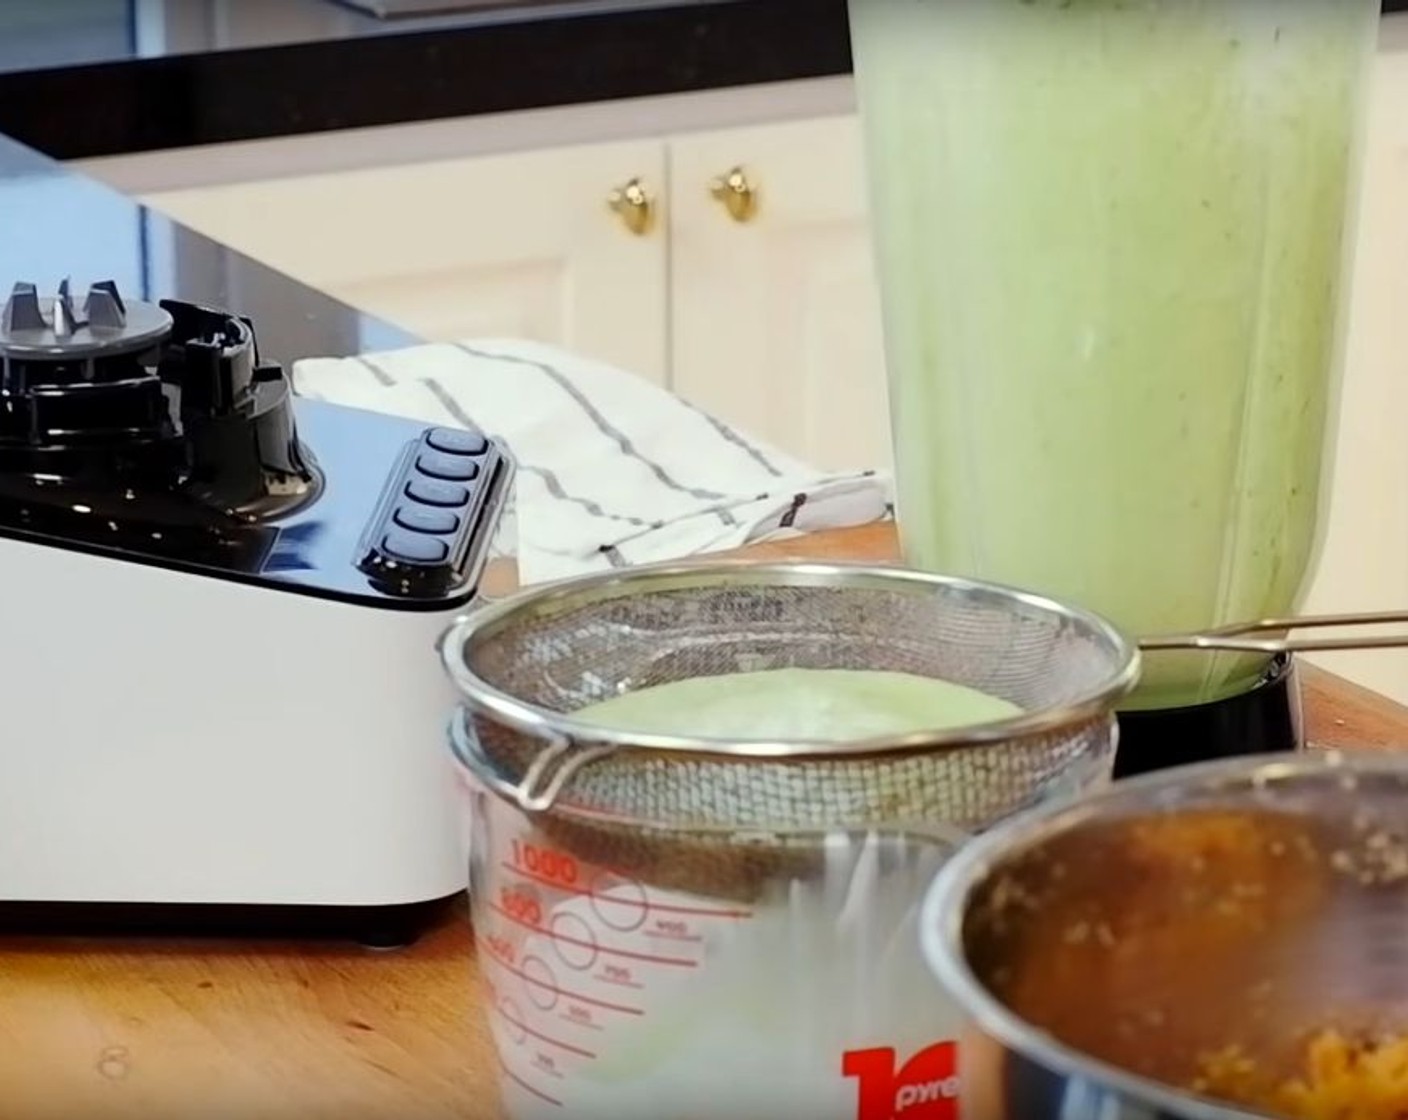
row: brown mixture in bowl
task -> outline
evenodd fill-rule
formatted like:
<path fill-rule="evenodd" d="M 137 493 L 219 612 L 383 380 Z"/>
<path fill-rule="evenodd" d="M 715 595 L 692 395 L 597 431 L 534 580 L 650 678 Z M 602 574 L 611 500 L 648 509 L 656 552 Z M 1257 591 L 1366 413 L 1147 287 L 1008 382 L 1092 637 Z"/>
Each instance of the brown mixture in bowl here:
<path fill-rule="evenodd" d="M 1300 1071 L 1288 1079 L 1278 1079 L 1236 1046 L 1204 1058 L 1201 1074 L 1189 1087 L 1197 1093 L 1298 1120 L 1408 1120 L 1408 1036 L 1354 1039 L 1332 1029 L 1316 1034 L 1307 1045 Z"/>
<path fill-rule="evenodd" d="M 971 899 L 963 930 L 967 958 L 990 991 L 1018 1017 L 1076 1051 L 1166 1086 L 1287 1120 L 1408 1120 L 1408 826 L 1399 785 L 1386 792 L 1359 788 L 1350 774 L 1332 789 L 1273 804 L 1203 803 L 1082 820 L 993 868 Z"/>
<path fill-rule="evenodd" d="M 1274 945 L 1294 942 L 1323 901 L 1326 868 L 1302 823 L 1292 818 L 1213 809 L 1123 822 L 1092 835 L 1077 832 L 1057 839 L 998 877 L 971 916 L 967 934 L 974 967 L 1004 1003 L 1022 1017 L 1068 1045 L 1117 1066 L 1168 1084 L 1184 1084 L 1198 1073 L 1195 1060 L 1231 1035 L 1261 1055 L 1276 1041 L 1297 991 L 1274 982 L 1280 976 Z M 1292 1069 L 1283 1042 L 1275 1056 Z"/>

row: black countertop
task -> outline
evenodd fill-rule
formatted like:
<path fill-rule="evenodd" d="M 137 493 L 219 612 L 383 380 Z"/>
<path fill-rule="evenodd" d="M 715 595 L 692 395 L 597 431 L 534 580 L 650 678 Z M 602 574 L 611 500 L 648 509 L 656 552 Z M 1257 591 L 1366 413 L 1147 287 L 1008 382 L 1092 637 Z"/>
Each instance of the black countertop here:
<path fill-rule="evenodd" d="M 481 14 L 381 21 L 323 0 L 4 0 L 0 5 L 0 131 L 61 160 L 822 76 L 848 72 L 851 61 L 844 0 L 577 0 Z"/>
<path fill-rule="evenodd" d="M 61 159 L 87 157 L 842 74 L 851 69 L 845 0 L 540 0 L 518 9 L 382 21 L 327 0 L 3 0 L 0 4 L 0 131 Z M 1408 0 L 1383 0 L 1384 11 L 1408 10 Z"/>
<path fill-rule="evenodd" d="M 304 357 L 339 356 L 416 344 L 417 337 L 339 302 L 276 271 L 150 211 L 123 195 L 0 135 L 0 303 L 16 281 L 29 280 L 52 292 L 71 268 L 74 287 L 83 292 L 91 282 L 112 278 L 129 297 L 150 301 L 176 297 L 244 314 L 253 319 L 262 356 L 288 365 Z"/>

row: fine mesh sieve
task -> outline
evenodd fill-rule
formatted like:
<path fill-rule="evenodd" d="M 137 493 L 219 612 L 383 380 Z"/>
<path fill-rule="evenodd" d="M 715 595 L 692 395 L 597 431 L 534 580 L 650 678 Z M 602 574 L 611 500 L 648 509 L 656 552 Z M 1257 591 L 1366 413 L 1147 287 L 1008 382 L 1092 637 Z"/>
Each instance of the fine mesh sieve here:
<path fill-rule="evenodd" d="M 443 662 L 465 699 L 452 735 L 461 761 L 494 790 L 538 816 L 537 824 L 580 855 L 695 888 L 706 874 L 721 891 L 719 862 L 726 848 L 732 875 L 751 879 L 778 858 L 777 833 L 911 823 L 972 832 L 1056 792 L 1083 786 L 1108 774 L 1114 750 L 1113 704 L 1132 687 L 1139 665 L 1134 647 L 1098 617 L 1013 589 L 910 571 L 859 566 L 712 561 L 644 567 L 546 585 L 477 611 L 456 624 L 442 640 Z M 1013 718 L 956 731 L 861 742 L 742 742 L 619 733 L 571 718 L 583 706 L 626 692 L 686 678 L 779 668 L 888 670 L 941 679 L 1006 699 L 1024 710 Z M 768 851 L 747 852 L 741 834 L 767 835 Z"/>

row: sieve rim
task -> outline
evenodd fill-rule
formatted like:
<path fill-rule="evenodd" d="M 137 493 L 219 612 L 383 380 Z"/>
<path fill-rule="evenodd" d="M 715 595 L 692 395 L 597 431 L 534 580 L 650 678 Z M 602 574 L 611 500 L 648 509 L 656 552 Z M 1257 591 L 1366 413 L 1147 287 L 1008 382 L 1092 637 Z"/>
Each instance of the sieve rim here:
<path fill-rule="evenodd" d="M 1083 823 L 1116 815 L 1122 806 L 1143 805 L 1154 813 L 1157 796 L 1181 791 L 1251 791 L 1281 783 L 1339 773 L 1394 776 L 1408 784 L 1408 757 L 1328 750 L 1261 753 L 1180 766 L 1125 779 L 1076 801 L 1053 802 L 1024 810 L 976 835 L 944 864 L 927 889 L 919 914 L 920 947 L 930 972 L 982 1032 L 997 1043 L 1049 1071 L 1088 1082 L 1188 1120 L 1260 1120 L 1265 1114 L 1220 1104 L 1125 1070 L 1067 1045 L 1027 1021 L 991 993 L 969 965 L 963 942 L 963 929 L 975 891 L 1002 865 Z"/>
<path fill-rule="evenodd" d="M 944 821 L 928 818 L 891 819 L 849 823 L 830 827 L 818 825 L 713 823 L 692 820 L 688 823 L 677 823 L 631 813 L 626 813 L 558 799 L 543 812 L 557 818 L 582 823 L 635 829 L 645 833 L 658 833 L 700 837 L 770 836 L 793 837 L 824 834 L 834 831 L 878 831 L 898 833 L 936 845 L 945 845 L 955 850 L 969 843 L 976 832 Z M 491 795 L 522 811 L 519 783 L 496 768 L 492 760 L 473 747 L 460 730 L 460 720 L 451 720 L 450 734 L 452 763 L 466 780 L 476 783 Z"/>
<path fill-rule="evenodd" d="M 438 644 L 443 666 L 470 710 L 526 736 L 615 751 L 655 752 L 724 758 L 817 760 L 960 749 L 1044 734 L 1109 716 L 1117 702 L 1136 686 L 1142 661 L 1138 647 L 1105 618 L 1089 610 L 1006 584 L 876 564 L 702 559 L 663 562 L 569 578 L 532 587 L 476 609 L 453 622 Z M 733 584 L 746 586 L 841 587 L 943 589 L 1017 603 L 1083 627 L 1109 648 L 1114 665 L 1106 680 L 1062 705 L 1026 711 L 999 720 L 936 731 L 872 737 L 859 740 L 752 740 L 620 732 L 514 697 L 475 674 L 461 653 L 473 641 L 494 636 L 525 612 L 537 615 L 625 596 L 641 590 L 675 590 Z"/>

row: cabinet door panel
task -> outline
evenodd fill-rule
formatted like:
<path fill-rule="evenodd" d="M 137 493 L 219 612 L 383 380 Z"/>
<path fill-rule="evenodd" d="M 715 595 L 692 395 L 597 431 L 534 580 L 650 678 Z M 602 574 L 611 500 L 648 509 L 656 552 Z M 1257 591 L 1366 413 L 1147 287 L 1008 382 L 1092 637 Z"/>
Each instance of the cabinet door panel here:
<path fill-rule="evenodd" d="M 566 347 L 663 383 L 666 375 L 666 248 L 663 230 L 634 236 L 605 203 L 613 187 L 638 176 L 658 202 L 664 179 L 664 147 L 657 141 L 638 141 L 420 163 L 163 192 L 143 199 L 153 208 L 328 293 L 434 341 L 487 336 L 522 337 Z"/>
<path fill-rule="evenodd" d="M 889 467 L 890 456 L 880 316 L 866 212 L 858 121 L 846 116 L 676 137 L 670 144 L 673 388 L 697 405 L 823 468 Z M 757 212 L 749 221 L 736 221 L 710 190 L 711 181 L 740 166 L 757 193 Z"/>

